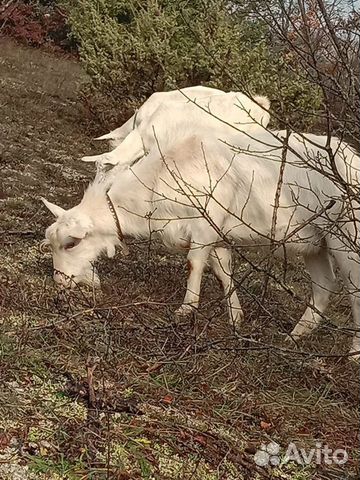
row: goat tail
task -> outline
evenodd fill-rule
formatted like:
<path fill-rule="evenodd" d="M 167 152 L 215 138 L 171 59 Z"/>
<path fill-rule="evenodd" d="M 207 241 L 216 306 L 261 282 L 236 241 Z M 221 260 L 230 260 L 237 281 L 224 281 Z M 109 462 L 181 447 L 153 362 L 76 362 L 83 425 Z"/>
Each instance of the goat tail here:
<path fill-rule="evenodd" d="M 269 110 L 271 105 L 271 103 L 269 99 L 267 97 L 263 96 L 254 96 L 254 101 L 257 103 L 266 110 Z"/>
<path fill-rule="evenodd" d="M 339 172 L 342 177 L 347 183 L 353 187 L 358 188 L 360 187 L 360 157 L 355 150 L 355 149 L 345 142 L 341 142 L 338 138 L 333 138 L 331 144 L 333 152 L 336 152 L 335 159 L 336 157 L 336 165 Z"/>

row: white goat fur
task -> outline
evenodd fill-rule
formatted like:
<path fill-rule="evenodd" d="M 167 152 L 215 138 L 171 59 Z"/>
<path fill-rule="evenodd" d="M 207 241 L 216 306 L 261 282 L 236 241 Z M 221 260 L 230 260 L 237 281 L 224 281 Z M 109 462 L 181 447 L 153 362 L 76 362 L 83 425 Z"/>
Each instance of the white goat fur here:
<path fill-rule="evenodd" d="M 46 230 L 46 237 L 52 246 L 56 282 L 68 286 L 80 282 L 94 281 L 92 263 L 103 250 L 111 256 L 119 242 L 114 220 L 109 210 L 105 197 L 105 190 L 112 184 L 109 194 L 116 207 L 122 231 L 126 236 L 147 238 L 151 235 L 161 239 L 167 247 L 188 250 L 188 260 L 191 266 L 186 293 L 180 313 L 198 306 L 201 277 L 207 260 L 223 284 L 231 320 L 236 324 L 242 317 L 241 307 L 233 286 L 230 250 L 222 247 L 219 241 L 234 241 L 238 244 L 269 245 L 273 219 L 274 206 L 281 162 L 283 132 L 265 132 L 253 139 L 236 134 L 227 138 L 230 144 L 235 141 L 239 153 L 214 139 L 209 139 L 206 131 L 203 136 L 183 133 L 179 142 L 173 137 L 173 146 L 161 158 L 156 150 L 151 152 L 147 158 L 118 175 L 117 166 L 109 173 L 107 183 L 95 182 L 86 191 L 80 204 L 60 215 L 55 223 Z M 334 257 L 349 291 L 356 328 L 360 327 L 359 290 L 359 256 L 355 248 L 359 223 L 358 210 L 351 211 L 352 201 L 343 201 L 344 192 L 337 182 L 331 179 L 332 169 L 325 150 L 326 138 L 308 134 L 305 139 L 291 134 L 279 201 L 274 238 L 276 242 L 285 241 L 287 253 L 294 252 L 303 255 L 307 269 L 311 277 L 313 293 L 311 303 L 291 333 L 295 339 L 311 331 L 319 322 L 328 303 L 330 292 L 334 290 L 334 275 L 329 254 Z M 334 137 L 331 144 L 340 176 L 352 185 L 359 186 L 359 159 L 349 147 Z M 75 238 L 83 238 L 77 246 L 67 251 L 62 247 Z M 352 352 L 360 350 L 360 331 L 354 337 Z M 275 243 L 274 252 L 282 254 L 285 248 L 282 243 Z M 49 208 L 57 215 L 56 207 L 48 203 Z M 336 203 L 327 210 L 330 200 Z M 357 216 L 356 221 L 352 221 L 355 211 Z"/>
<path fill-rule="evenodd" d="M 208 98 L 213 95 L 221 95 L 225 93 L 224 91 L 210 87 L 200 86 L 196 86 L 192 87 L 187 87 L 182 89 L 165 92 L 156 92 L 151 95 L 136 112 L 133 116 L 120 127 L 110 132 L 95 139 L 96 140 L 109 140 L 110 147 L 114 148 L 121 144 L 126 137 L 132 130 L 140 125 L 145 119 L 149 119 L 150 117 L 161 104 L 172 102 L 178 102 L 185 103 L 191 101 L 196 101 L 201 98 Z"/>
<path fill-rule="evenodd" d="M 266 97 L 255 96 L 254 101 L 240 92 L 233 92 L 225 93 L 217 90 L 209 96 L 208 91 L 214 90 L 203 87 L 192 87 L 181 91 L 156 93 L 149 98 L 139 110 L 135 118 L 131 119 L 118 129 L 103 136 L 98 139 L 114 139 L 111 146 L 116 148 L 110 152 L 93 156 L 86 156 L 81 159 L 87 162 L 97 161 L 106 164 L 120 164 L 124 166 L 131 165 L 149 151 L 153 151 L 155 144 L 161 149 L 167 150 L 171 147 L 175 132 L 183 128 L 184 124 L 191 128 L 192 133 L 208 131 L 209 136 L 216 133 L 218 139 L 232 134 L 230 130 L 252 133 L 266 128 L 270 120 L 270 116 L 267 110 L 270 108 L 270 103 Z M 186 99 L 185 94 L 195 102 Z"/>

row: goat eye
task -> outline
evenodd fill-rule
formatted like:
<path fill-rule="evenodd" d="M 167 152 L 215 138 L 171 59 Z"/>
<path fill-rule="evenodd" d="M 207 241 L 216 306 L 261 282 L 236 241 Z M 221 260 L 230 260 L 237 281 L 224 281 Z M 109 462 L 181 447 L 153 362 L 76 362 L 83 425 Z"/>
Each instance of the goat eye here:
<path fill-rule="evenodd" d="M 66 244 L 64 247 L 65 250 L 69 250 L 73 248 L 79 244 L 81 240 L 82 239 L 74 239 L 74 240 Z"/>

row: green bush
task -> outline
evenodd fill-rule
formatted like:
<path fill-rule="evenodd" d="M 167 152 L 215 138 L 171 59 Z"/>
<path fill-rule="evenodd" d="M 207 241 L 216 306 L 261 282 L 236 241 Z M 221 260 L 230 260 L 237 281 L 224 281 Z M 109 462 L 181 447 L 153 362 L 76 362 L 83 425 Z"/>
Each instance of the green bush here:
<path fill-rule="evenodd" d="M 81 58 L 91 81 L 83 91 L 82 97 L 90 113 L 97 122 L 109 128 L 120 124 L 130 116 L 134 108 L 138 106 L 153 92 L 200 84 L 231 90 L 267 95 L 282 118 L 289 116 L 298 127 L 304 128 L 311 121 L 311 114 L 318 109 L 321 99 L 319 92 L 278 54 L 269 49 L 266 40 L 266 29 L 261 23 L 250 20 L 246 13 L 232 10 L 228 0 L 80 0 L 74 1 L 66 0 L 72 34 L 79 45 Z M 305 110 L 310 116 L 304 115 Z"/>

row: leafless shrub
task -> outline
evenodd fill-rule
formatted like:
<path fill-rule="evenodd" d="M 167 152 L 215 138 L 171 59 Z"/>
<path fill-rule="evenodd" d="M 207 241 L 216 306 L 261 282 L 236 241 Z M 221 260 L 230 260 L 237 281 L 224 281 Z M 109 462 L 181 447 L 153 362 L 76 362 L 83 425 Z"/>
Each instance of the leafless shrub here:
<path fill-rule="evenodd" d="M 288 60 L 295 65 L 301 65 L 305 77 L 313 83 L 314 87 L 320 87 L 323 95 L 323 113 L 317 121 L 318 128 L 329 133 L 337 135 L 358 146 L 360 131 L 359 114 L 360 108 L 359 71 L 359 28 L 360 16 L 354 5 L 340 0 L 275 0 L 275 2 L 266 1 L 260 4 L 261 8 L 256 8 L 256 14 L 266 22 L 272 34 L 272 41 Z"/>

